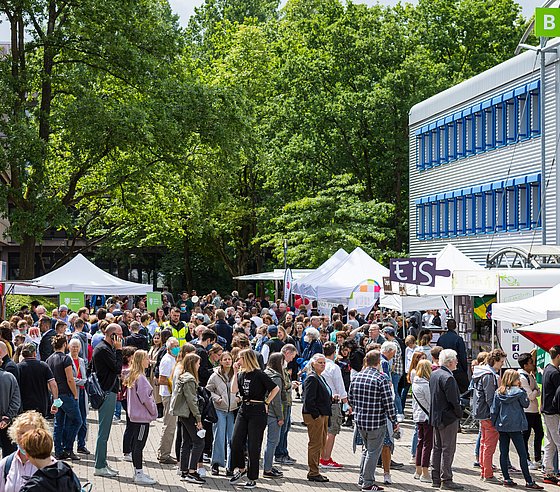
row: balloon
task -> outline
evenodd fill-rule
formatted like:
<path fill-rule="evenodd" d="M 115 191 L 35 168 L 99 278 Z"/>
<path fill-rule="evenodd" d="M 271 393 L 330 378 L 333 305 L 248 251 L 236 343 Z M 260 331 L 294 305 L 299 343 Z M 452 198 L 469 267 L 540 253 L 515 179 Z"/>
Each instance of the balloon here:
<path fill-rule="evenodd" d="M 303 302 L 301 298 L 299 298 L 295 300 L 294 305 L 296 309 L 300 309 L 299 308 L 302 304 Z"/>

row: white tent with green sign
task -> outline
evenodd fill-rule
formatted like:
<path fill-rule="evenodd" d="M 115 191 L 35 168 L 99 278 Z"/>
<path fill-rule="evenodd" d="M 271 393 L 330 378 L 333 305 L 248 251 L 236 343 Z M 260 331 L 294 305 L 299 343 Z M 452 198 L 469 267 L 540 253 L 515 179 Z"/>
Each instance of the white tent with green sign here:
<path fill-rule="evenodd" d="M 82 255 L 79 254 L 69 262 L 57 269 L 42 276 L 26 282 L 24 286 L 14 282 L 14 294 L 21 294 L 35 296 L 52 296 L 57 295 L 61 292 L 82 292 L 86 295 L 142 295 L 153 291 L 153 286 L 149 284 L 142 284 L 121 279 L 110 274 L 95 265 Z M 7 281 L 8 288 L 12 285 Z"/>

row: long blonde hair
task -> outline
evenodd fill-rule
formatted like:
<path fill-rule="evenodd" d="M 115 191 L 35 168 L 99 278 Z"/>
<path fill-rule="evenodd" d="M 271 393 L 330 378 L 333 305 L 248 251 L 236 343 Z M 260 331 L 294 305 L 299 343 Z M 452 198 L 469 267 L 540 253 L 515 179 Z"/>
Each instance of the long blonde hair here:
<path fill-rule="evenodd" d="M 501 385 L 497 390 L 499 394 L 506 394 L 507 390 L 514 386 L 519 386 L 517 384 L 520 380 L 520 376 L 518 372 L 514 369 L 507 369 L 502 377 Z"/>
<path fill-rule="evenodd" d="M 254 370 L 259 370 L 260 366 L 257 358 L 253 350 L 249 348 L 250 349 L 245 349 L 239 352 L 239 357 L 243 359 L 243 363 L 240 372 L 251 372 Z"/>
<path fill-rule="evenodd" d="M 145 370 L 143 366 L 144 359 L 148 357 L 148 353 L 144 350 L 136 350 L 133 355 L 131 359 L 130 368 L 128 375 L 123 382 L 123 385 L 129 388 L 132 388 L 138 379 L 143 375 Z"/>

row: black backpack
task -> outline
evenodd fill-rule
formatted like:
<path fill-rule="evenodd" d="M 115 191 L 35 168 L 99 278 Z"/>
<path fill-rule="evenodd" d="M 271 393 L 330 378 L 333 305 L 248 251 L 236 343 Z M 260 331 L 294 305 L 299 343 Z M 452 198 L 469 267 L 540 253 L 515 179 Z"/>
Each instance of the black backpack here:
<path fill-rule="evenodd" d="M 212 424 L 217 423 L 218 419 L 216 410 L 212 401 L 210 392 L 204 387 L 198 386 L 197 390 L 198 406 L 201 414 L 201 418 L 203 422 L 212 423 Z"/>

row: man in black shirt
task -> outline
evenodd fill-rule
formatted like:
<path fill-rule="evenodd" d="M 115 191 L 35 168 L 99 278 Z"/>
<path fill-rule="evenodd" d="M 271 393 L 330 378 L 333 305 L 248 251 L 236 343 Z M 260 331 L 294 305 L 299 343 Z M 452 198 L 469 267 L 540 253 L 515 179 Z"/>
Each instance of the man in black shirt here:
<path fill-rule="evenodd" d="M 194 345 L 196 349 L 196 353 L 201 359 L 198 373 L 199 379 L 199 384 L 205 387 L 212 372 L 212 368 L 209 360 L 208 353 L 209 347 L 217 341 L 217 335 L 211 328 L 205 328 L 201 335 L 199 342 Z"/>
<path fill-rule="evenodd" d="M 56 334 L 53 324 L 53 320 L 47 316 L 42 316 L 39 321 L 39 328 L 42 335 L 41 340 L 39 344 L 39 350 L 40 360 L 44 362 L 53 352 L 52 343 L 52 339 Z"/>
<path fill-rule="evenodd" d="M 139 349 L 147 351 L 149 350 L 147 337 L 141 334 L 140 330 L 143 326 L 137 321 L 133 321 L 130 325 L 131 335 L 125 338 L 124 346 L 133 346 Z"/>
<path fill-rule="evenodd" d="M 57 407 L 51 406 L 51 393 L 53 400 L 58 399 L 58 387 L 51 370 L 45 362 L 37 360 L 36 355 L 36 346 L 32 343 L 25 343 L 22 348 L 21 356 L 25 359 L 18 364 L 18 368 L 20 377 L 19 383 L 21 392 L 22 406 L 22 411 L 35 410 L 45 417 L 47 417 L 57 412 Z"/>
<path fill-rule="evenodd" d="M 98 412 L 99 418 L 99 426 L 95 452 L 95 468 L 94 475 L 98 476 L 113 477 L 119 475 L 117 471 L 107 465 L 107 443 L 110 434 L 119 386 L 119 378 L 122 368 L 122 327 L 118 324 L 112 323 L 107 326 L 104 339 L 99 342 L 94 351 L 92 359 L 92 365 L 102 389 L 108 393 Z"/>
<path fill-rule="evenodd" d="M 231 345 L 233 333 L 233 330 L 226 320 L 226 316 L 225 311 L 221 309 L 216 309 L 216 320 L 214 328 L 218 336 L 223 337 L 226 341 L 226 345 L 225 350 L 230 351 L 231 349 Z"/>

